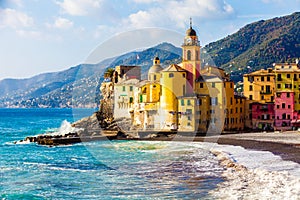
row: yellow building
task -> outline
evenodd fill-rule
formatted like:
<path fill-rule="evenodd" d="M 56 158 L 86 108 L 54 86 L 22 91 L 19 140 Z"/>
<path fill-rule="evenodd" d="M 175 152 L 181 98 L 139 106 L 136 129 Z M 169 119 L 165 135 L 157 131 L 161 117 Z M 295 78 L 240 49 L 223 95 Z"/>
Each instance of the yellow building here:
<path fill-rule="evenodd" d="M 163 130 L 177 129 L 178 121 L 178 112 L 177 114 L 178 108 L 178 97 L 181 97 L 186 95 L 186 88 L 187 80 L 186 82 L 187 71 L 175 64 L 173 64 L 161 71 L 161 77 L 160 82 L 162 90 L 160 104 L 159 113 L 163 122 L 162 127 Z"/>
<path fill-rule="evenodd" d="M 245 74 L 243 77 L 244 87 L 244 96 L 246 97 L 245 110 L 245 126 L 249 128 L 253 128 L 252 117 L 252 104 L 256 102 L 259 103 L 263 104 L 267 104 L 273 102 L 274 102 L 275 96 L 275 75 L 274 71 L 270 68 L 266 69 L 268 70 L 263 69 L 253 72 L 249 74 Z"/>
<path fill-rule="evenodd" d="M 209 104 L 210 98 L 206 95 L 195 95 L 197 96 L 185 97 L 179 97 L 178 100 L 178 131 L 181 132 L 206 133 L 207 132 L 210 116 L 208 109 L 210 105 Z"/>
<path fill-rule="evenodd" d="M 200 53 L 201 47 L 195 30 L 190 26 L 186 33 L 182 47 L 182 53 L 183 59 L 181 64 L 172 64 L 164 68 L 160 65 L 160 61 L 158 57 L 154 58 L 153 63 L 148 72 L 148 80 L 136 81 L 130 79 L 139 77 L 140 69 L 132 66 L 118 66 L 115 71 L 122 81 L 115 84 L 115 116 L 131 117 L 134 128 L 139 131 L 170 131 L 219 134 L 224 131 L 242 130 L 244 126 L 245 101 L 243 97 L 236 96 L 234 93 L 234 86 L 233 82 L 229 80 L 229 76 L 220 68 L 209 66 L 201 69 Z M 134 91 L 129 91 L 132 86 Z M 128 90 L 128 94 L 122 93 Z M 134 73 L 129 73 L 132 69 Z"/>
<path fill-rule="evenodd" d="M 293 92 L 294 94 L 294 101 L 295 105 L 294 106 L 294 110 L 300 113 L 300 72 L 299 65 L 296 61 L 296 63 L 276 63 L 274 66 L 274 73 L 276 77 L 276 92 Z"/>

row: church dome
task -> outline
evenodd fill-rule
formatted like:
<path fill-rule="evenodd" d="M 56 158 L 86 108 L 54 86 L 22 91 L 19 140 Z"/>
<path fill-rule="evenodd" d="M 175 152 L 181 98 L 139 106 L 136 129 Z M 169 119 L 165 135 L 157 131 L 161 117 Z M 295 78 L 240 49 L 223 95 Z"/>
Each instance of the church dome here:
<path fill-rule="evenodd" d="M 164 69 L 159 65 L 153 65 L 149 70 L 148 72 L 149 74 L 161 72 L 160 71 Z"/>
<path fill-rule="evenodd" d="M 196 32 L 191 26 L 186 32 L 186 36 L 197 36 L 196 33 Z"/>
<path fill-rule="evenodd" d="M 153 66 L 149 69 L 148 73 L 150 74 L 153 73 L 157 73 L 161 71 L 163 69 L 160 65 L 160 59 L 157 57 L 156 56 L 153 60 Z"/>

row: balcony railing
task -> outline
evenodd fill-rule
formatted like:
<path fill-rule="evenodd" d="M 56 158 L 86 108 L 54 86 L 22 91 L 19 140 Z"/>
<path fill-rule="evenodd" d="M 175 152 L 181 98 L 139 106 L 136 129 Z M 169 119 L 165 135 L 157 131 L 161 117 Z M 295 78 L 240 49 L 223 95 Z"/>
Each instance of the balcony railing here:
<path fill-rule="evenodd" d="M 272 94 L 272 90 L 270 91 L 260 91 L 260 94 Z"/>

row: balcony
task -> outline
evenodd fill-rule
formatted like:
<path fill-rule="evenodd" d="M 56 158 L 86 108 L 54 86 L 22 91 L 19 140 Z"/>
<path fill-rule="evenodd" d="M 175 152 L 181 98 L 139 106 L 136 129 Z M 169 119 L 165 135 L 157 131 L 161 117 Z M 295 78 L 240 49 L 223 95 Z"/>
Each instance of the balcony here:
<path fill-rule="evenodd" d="M 268 91 L 260 91 L 260 94 L 272 94 L 272 90 Z"/>

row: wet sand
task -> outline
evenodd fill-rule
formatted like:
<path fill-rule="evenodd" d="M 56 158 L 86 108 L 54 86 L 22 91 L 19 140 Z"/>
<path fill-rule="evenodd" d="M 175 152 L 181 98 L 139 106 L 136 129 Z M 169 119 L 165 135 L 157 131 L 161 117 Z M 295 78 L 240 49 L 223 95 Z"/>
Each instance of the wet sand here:
<path fill-rule="evenodd" d="M 290 131 L 288 132 L 276 132 L 246 133 L 232 134 L 209 136 L 185 136 L 171 135 L 152 138 L 146 138 L 132 139 L 135 140 L 140 140 L 163 141 L 179 141 L 202 142 L 208 142 L 220 144 L 225 145 L 229 145 L 240 146 L 246 149 L 258 150 L 263 151 L 267 151 L 271 152 L 275 155 L 280 156 L 283 160 L 287 160 L 295 162 L 300 164 L 300 132 L 296 131 Z"/>
<path fill-rule="evenodd" d="M 272 152 L 273 154 L 281 156 L 282 159 L 292 161 L 300 164 L 300 132 L 295 131 L 291 132 L 282 132 L 262 133 L 252 133 L 232 134 L 216 136 L 204 137 L 195 137 L 193 141 L 206 142 L 211 142 L 228 145 L 241 146 L 247 149 L 266 151 Z"/>

